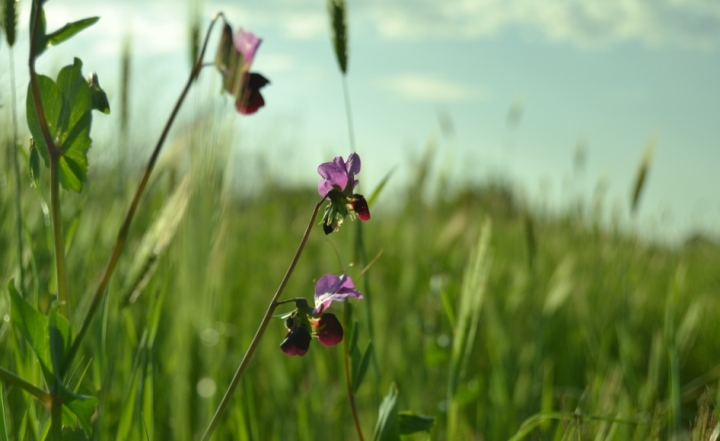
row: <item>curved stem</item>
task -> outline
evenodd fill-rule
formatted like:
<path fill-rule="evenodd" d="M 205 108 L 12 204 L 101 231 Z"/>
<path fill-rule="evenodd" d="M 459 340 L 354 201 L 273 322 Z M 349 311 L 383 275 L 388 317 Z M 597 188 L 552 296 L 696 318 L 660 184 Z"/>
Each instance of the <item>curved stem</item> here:
<path fill-rule="evenodd" d="M 216 411 L 203 436 L 201 441 L 208 441 L 218 423 L 239 383 L 241 377 L 270 321 L 275 309 L 279 304 L 278 300 L 291 276 L 303 250 L 313 226 L 319 209 L 327 196 L 326 196 L 315 205 L 312 215 L 297 250 L 289 267 L 270 303 L 266 312 L 259 326 L 224 395 Z"/>
<path fill-rule="evenodd" d="M 349 400 L 355 428 L 359 441 L 364 441 L 356 406 L 354 392 L 353 393 L 352 380 L 350 371 L 349 342 L 347 338 L 343 341 L 343 353 L 346 382 Z M 345 322 L 345 329 L 349 329 L 349 324 Z M 347 313 L 343 315 L 347 318 Z M 347 304 L 343 307 L 347 308 Z"/>
<path fill-rule="evenodd" d="M 175 106 L 157 142 L 121 227 L 114 247 L 103 276 L 97 288 L 88 312 L 65 360 L 65 371 L 72 361 L 78 350 L 81 342 L 89 327 L 90 323 L 100 304 L 115 268 L 128 235 L 131 224 L 139 204 L 140 199 L 145 189 L 170 129 L 189 90 L 203 66 L 202 60 L 206 51 L 211 31 L 218 18 L 223 17 L 223 13 L 218 13 L 212 19 L 205 37 L 203 47 Z"/>

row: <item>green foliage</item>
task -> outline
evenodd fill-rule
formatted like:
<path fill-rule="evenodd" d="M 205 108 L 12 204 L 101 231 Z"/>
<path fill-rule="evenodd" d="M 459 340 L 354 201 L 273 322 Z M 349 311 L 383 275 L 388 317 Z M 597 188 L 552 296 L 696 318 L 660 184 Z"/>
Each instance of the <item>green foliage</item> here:
<path fill-rule="evenodd" d="M 107 98 L 97 82 L 97 78 L 93 73 L 90 84 L 82 76 L 82 62 L 76 57 L 74 63 L 61 69 L 56 82 L 42 74 L 37 77 L 42 105 L 51 138 L 59 150 L 60 182 L 64 188 L 78 192 L 82 190 L 83 184 L 87 179 L 87 171 L 88 167 L 87 152 L 91 145 L 90 131 L 92 120 L 92 109 L 109 113 Z M 53 146 L 48 146 L 44 138 L 31 90 L 32 86 L 28 85 L 26 112 L 29 127 L 37 150 L 48 167 L 50 159 L 50 150 Z"/>
<path fill-rule="evenodd" d="M 46 47 L 55 46 L 71 38 L 83 30 L 89 27 L 99 21 L 100 17 L 91 17 L 70 23 L 68 23 L 59 29 L 46 36 Z"/>
<path fill-rule="evenodd" d="M 373 435 L 373 441 L 400 441 L 400 428 L 398 416 L 397 389 L 394 383 L 390 386 L 388 393 L 383 400 L 380 406 L 378 418 Z"/>
<path fill-rule="evenodd" d="M 71 38 L 83 30 L 96 23 L 100 17 L 92 17 L 68 23 L 59 29 L 47 35 L 47 23 L 44 9 L 41 5 L 40 15 L 38 21 L 38 28 L 34 30 L 34 57 L 36 58 L 43 54 L 48 47 L 57 45 Z M 38 3 L 41 4 L 44 2 L 32 1 L 32 9 L 30 17 L 30 28 L 32 29 L 35 10 Z"/>
<path fill-rule="evenodd" d="M 428 416 L 415 413 L 411 411 L 402 411 L 398 413 L 399 423 L 399 428 L 401 435 L 409 435 L 418 432 L 430 432 L 434 424 L 435 418 Z"/>

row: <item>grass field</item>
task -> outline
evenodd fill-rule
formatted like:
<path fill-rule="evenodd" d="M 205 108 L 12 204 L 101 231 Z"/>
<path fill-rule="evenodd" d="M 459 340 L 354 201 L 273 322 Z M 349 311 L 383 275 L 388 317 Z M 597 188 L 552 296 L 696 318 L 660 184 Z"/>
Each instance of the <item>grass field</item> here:
<path fill-rule="evenodd" d="M 372 220 L 361 230 L 369 260 L 383 252 L 363 278 L 355 254 L 356 221 L 326 238 L 317 226 L 284 295 L 311 297 L 314 281 L 324 273 L 346 271 L 357 280 L 367 300 L 354 303 L 361 349 L 372 339 L 376 354 L 356 399 L 366 438 L 371 435 L 381 400 L 393 381 L 397 385 L 401 407 L 437 418 L 431 434 L 416 434 L 407 439 L 507 439 L 526 427 L 529 439 L 714 439 L 718 436 L 714 402 L 718 399 L 720 328 L 718 300 L 720 247 L 698 241 L 673 249 L 657 246 L 620 231 L 600 228 L 577 214 L 550 216 L 525 211 L 505 186 L 492 184 L 463 188 L 429 201 L 419 196 L 435 177 L 421 173 L 404 191 L 379 195 Z M 94 439 L 197 439 L 203 432 L 298 244 L 318 194 L 312 189 L 282 188 L 269 181 L 257 195 L 240 197 L 227 192 L 224 150 L 207 147 L 192 151 L 187 171 L 161 170 L 145 200 L 99 318 L 94 321 L 73 378 L 83 378 L 78 391 L 100 397 Z M 288 357 L 277 348 L 285 332 L 281 319 L 270 326 L 216 434 L 216 439 L 299 440 L 353 439 L 354 435 L 345 386 L 341 350 L 313 344 L 306 357 Z M 64 194 L 64 226 L 75 327 L 102 271 L 129 197 L 118 189 L 111 169 L 80 195 Z M 54 293 L 52 245 L 39 197 L 23 173 L 24 291 L 30 302 L 46 312 Z M 50 420 L 42 407 L 20 389 L 4 385 L 3 392 L 9 439 L 42 440 Z M 10 321 L 7 291 L 0 302 L 2 366 L 41 386 L 44 381 L 34 357 Z M 0 221 L 3 285 L 17 275 L 13 204 L 3 202 Z M 476 326 L 469 335 L 469 355 L 460 367 L 454 361 L 454 335 L 464 314 Z M 477 299 L 477 313 L 469 314 L 461 308 L 464 272 L 478 276 L 472 297 Z M 15 187 L 6 172 L 2 188 L 4 202 L 12 200 Z M 483 250 L 474 269 L 467 264 L 478 239 Z M 162 206 L 175 191 L 174 203 L 163 215 Z"/>

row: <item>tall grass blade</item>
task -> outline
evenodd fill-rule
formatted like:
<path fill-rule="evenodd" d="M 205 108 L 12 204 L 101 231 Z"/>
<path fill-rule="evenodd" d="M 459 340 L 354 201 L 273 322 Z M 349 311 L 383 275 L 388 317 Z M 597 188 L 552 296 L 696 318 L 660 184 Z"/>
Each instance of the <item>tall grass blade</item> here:
<path fill-rule="evenodd" d="M 468 264 L 465 269 L 460 295 L 460 305 L 457 311 L 457 324 L 454 329 L 448 391 L 448 402 L 450 406 L 448 412 L 448 439 L 456 439 L 459 414 L 461 404 L 455 399 L 460 383 L 464 380 L 465 370 L 474 343 L 480 316 L 480 312 L 491 262 L 489 247 L 492 229 L 491 219 L 486 218 L 481 230 L 477 244 L 473 247 Z"/>
<path fill-rule="evenodd" d="M 647 179 L 648 171 L 654 155 L 656 141 L 655 137 L 651 137 L 646 146 L 640 163 L 638 169 L 634 186 L 633 188 L 631 204 L 631 214 L 635 214 L 637 210 L 644 186 Z"/>
<path fill-rule="evenodd" d="M 328 0 L 327 3 L 330 19 L 331 31 L 331 37 L 336 57 L 340 70 L 344 76 L 347 72 L 348 56 L 347 12 L 345 0 Z"/>
<path fill-rule="evenodd" d="M 4 399 L 3 383 L 0 381 L 0 441 L 8 441 L 8 437 L 7 424 L 5 412 Z"/>

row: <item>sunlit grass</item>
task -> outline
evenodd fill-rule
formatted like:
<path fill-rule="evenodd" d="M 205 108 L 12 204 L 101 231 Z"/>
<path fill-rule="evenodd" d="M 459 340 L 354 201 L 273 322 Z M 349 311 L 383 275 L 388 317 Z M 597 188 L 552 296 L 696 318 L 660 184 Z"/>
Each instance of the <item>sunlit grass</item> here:
<path fill-rule="evenodd" d="M 528 215 L 503 185 L 465 188 L 432 201 L 422 200 L 409 191 L 379 196 L 376 213 L 363 231 L 369 256 L 384 253 L 369 271 L 376 362 L 356 397 L 365 434 L 372 434 L 381 398 L 393 381 L 398 385 L 400 407 L 438 417 L 430 439 L 474 439 L 507 439 L 526 426 L 531 439 L 643 439 L 681 435 L 695 427 L 708 433 L 717 427 L 712 411 L 696 407 L 700 398 L 717 403 L 719 336 L 718 303 L 720 251 L 713 244 L 667 249 L 625 234 L 607 233 L 574 215 L 532 218 L 533 241 L 528 240 Z M 189 150 L 187 205 L 171 241 L 148 264 L 142 250 L 152 235 L 144 236 L 182 180 L 183 170 L 165 170 L 156 180 L 138 218 L 105 304 L 77 363 L 78 376 L 87 369 L 80 391 L 100 397 L 95 438 L 109 439 L 195 439 L 202 434 L 292 256 L 316 198 L 314 189 L 279 187 L 270 180 L 256 195 L 240 197 L 227 190 L 227 150 L 209 144 Z M 285 332 L 281 320 L 272 323 L 216 435 L 217 439 L 337 440 L 355 437 L 343 379 L 342 350 L 314 344 L 304 358 L 289 358 L 277 348 Z M 67 245 L 72 303 L 82 312 L 104 264 L 127 201 L 117 195 L 113 170 L 96 173 L 90 190 L 78 196 L 64 194 L 64 232 L 74 231 Z M 314 231 L 285 295 L 310 297 L 316 279 L 326 273 L 347 270 L 352 277 L 360 272 L 353 254 L 353 227 L 327 237 Z M 463 276 L 483 224 L 492 219 L 492 232 L 487 234 L 487 278 L 475 333 L 459 376 L 453 373 L 453 330 L 463 313 L 460 298 Z M 27 245 L 24 258 L 27 297 L 44 311 L 50 306 L 52 286 L 52 246 L 36 193 L 25 190 L 23 204 Z M 49 423 L 43 409 L 15 387 L 2 388 L 10 439 L 39 440 Z M 9 322 L 1 322 L 2 367 L 42 385 L 38 364 Z M 16 273 L 14 214 L 8 203 L 0 211 L 3 285 Z M 130 304 L 122 303 L 140 268 L 147 268 L 146 278 Z M 357 304 L 355 318 L 361 320 L 361 348 L 366 346 L 365 302 Z M 457 412 L 453 432 L 447 432 L 447 410 Z M 447 385 L 454 374 L 459 379 L 450 404 Z M 6 179 L 2 198 L 9 201 L 15 189 Z M 8 315 L 8 296 L 4 290 L 0 313 Z"/>

